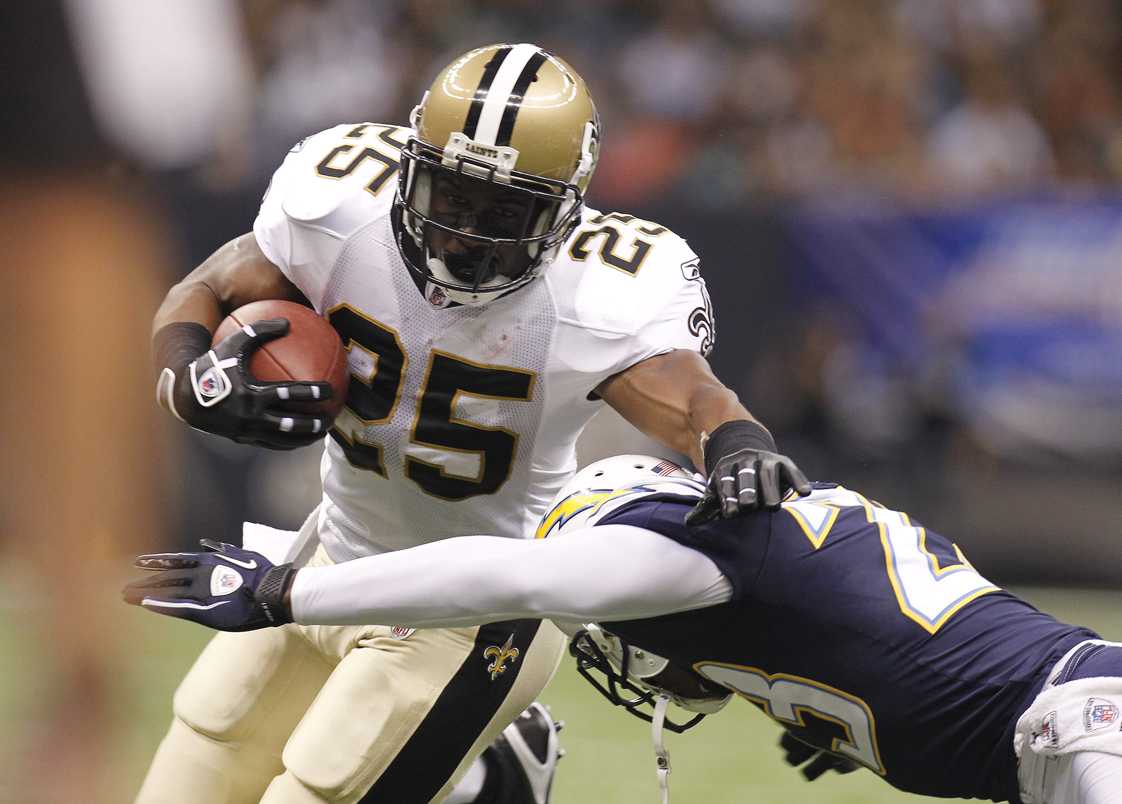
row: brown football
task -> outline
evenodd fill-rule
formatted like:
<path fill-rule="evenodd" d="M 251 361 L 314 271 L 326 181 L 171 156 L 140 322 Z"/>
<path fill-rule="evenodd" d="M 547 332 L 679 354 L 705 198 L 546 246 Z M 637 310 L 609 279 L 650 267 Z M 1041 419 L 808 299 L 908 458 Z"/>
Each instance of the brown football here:
<path fill-rule="evenodd" d="M 331 400 L 316 404 L 316 408 L 336 415 L 343 407 L 349 382 L 346 351 L 339 335 L 329 323 L 312 309 L 293 302 L 276 300 L 264 300 L 250 303 L 235 310 L 220 325 L 212 338 L 215 345 L 244 325 L 267 319 L 286 318 L 291 326 L 286 336 L 267 341 L 253 352 L 249 364 L 249 374 L 262 381 L 316 381 L 329 383 L 334 391 Z"/>

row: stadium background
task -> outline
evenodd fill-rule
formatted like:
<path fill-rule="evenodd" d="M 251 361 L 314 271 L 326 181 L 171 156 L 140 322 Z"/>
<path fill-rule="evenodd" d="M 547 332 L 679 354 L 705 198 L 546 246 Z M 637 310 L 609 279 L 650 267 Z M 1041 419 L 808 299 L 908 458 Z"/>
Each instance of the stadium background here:
<path fill-rule="evenodd" d="M 604 151 L 589 203 L 668 224 L 698 250 L 716 309 L 718 338 L 712 364 L 811 476 L 839 480 L 904 509 L 958 541 L 984 573 L 1000 583 L 1066 588 L 1026 591 L 1033 602 L 1122 640 L 1118 592 L 1122 485 L 1122 10 L 1110 0 L 708 0 L 704 2 L 359 0 L 61 1 L 22 8 L 4 29 L 16 79 L 3 90 L 6 272 L 6 375 L 39 392 L 31 399 L 6 399 L 0 547 L 0 642 L 8 659 L 0 701 L 0 802 L 125 801 L 167 721 L 169 693 L 206 634 L 117 605 L 124 556 L 139 549 L 189 545 L 201 535 L 235 538 L 244 518 L 294 528 L 317 498 L 316 450 L 280 455 L 206 438 L 151 415 L 146 370 L 142 332 L 161 292 L 226 239 L 248 230 L 271 171 L 294 141 L 339 121 L 403 121 L 437 67 L 470 46 L 496 41 L 535 41 L 563 56 L 587 79 L 604 119 Z M 805 786 L 779 759 L 773 726 L 748 712 L 711 719 L 694 734 L 673 740 L 676 801 L 906 801 L 864 773 Z M 656 793 L 644 726 L 607 707 L 565 667 L 544 697 L 568 721 L 557 801 L 650 801 Z M 646 446 L 626 425 L 605 415 L 581 458 Z M 136 352 L 101 354 L 113 326 Z M 46 303 L 64 288 L 83 309 Z"/>

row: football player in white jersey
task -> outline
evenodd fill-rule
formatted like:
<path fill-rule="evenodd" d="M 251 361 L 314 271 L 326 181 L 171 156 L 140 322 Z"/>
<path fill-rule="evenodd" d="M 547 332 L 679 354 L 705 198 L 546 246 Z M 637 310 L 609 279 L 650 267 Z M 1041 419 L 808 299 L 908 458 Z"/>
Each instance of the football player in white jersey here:
<path fill-rule="evenodd" d="M 652 438 L 693 459 L 710 477 L 710 491 L 690 516 L 699 521 L 778 502 L 788 487 L 809 492 L 805 478 L 705 363 L 714 335 L 711 307 L 693 250 L 673 231 L 633 216 L 593 211 L 582 203 L 599 150 L 599 118 L 583 80 L 565 62 L 531 44 L 501 45 L 473 49 L 442 69 L 405 127 L 365 123 L 340 125 L 301 141 L 277 169 L 251 232 L 226 244 L 169 292 L 153 323 L 160 404 L 191 426 L 242 442 L 283 449 L 323 441 L 323 496 L 288 551 L 290 561 L 332 564 L 471 532 L 524 538 L 575 468 L 575 437 L 605 401 Z M 551 625 L 522 620 L 469 628 L 409 632 L 388 626 L 287 627 L 215 637 L 176 692 L 173 722 L 140 792 L 140 802 L 423 802 L 441 799 L 471 762 L 547 683 L 560 657 L 564 641 Z M 211 348 L 211 334 L 227 312 L 261 298 L 309 304 L 335 327 L 347 346 L 351 377 L 345 409 L 334 422 L 304 404 L 331 392 L 324 383 L 259 383 L 245 368 L 251 350 L 288 328 L 280 319 L 247 327 Z"/>

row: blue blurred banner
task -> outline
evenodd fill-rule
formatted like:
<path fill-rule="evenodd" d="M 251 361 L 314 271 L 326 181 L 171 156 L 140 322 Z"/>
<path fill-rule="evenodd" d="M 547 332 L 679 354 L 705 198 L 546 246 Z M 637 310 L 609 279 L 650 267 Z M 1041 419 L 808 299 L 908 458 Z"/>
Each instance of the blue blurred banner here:
<path fill-rule="evenodd" d="M 944 211 L 906 211 L 863 205 L 801 207 L 784 221 L 794 255 L 792 282 L 800 299 L 814 315 L 831 319 L 833 336 L 844 342 L 846 377 L 829 391 L 843 398 L 853 387 L 907 386 L 909 395 L 926 400 L 969 428 L 973 437 L 1000 455 L 1030 456 L 1042 448 L 1082 458 L 1115 459 L 1122 453 L 1122 198 L 1075 201 L 1054 199 L 1009 200 Z"/>

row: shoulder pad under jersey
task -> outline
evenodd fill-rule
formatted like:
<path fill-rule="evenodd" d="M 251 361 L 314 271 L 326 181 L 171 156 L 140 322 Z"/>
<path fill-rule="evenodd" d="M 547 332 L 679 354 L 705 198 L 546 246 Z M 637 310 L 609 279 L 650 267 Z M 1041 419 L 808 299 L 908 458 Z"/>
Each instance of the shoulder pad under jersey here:
<path fill-rule="evenodd" d="M 586 208 L 581 223 L 563 244 L 556 260 L 545 273 L 552 287 L 560 318 L 568 324 L 596 332 L 607 338 L 633 335 L 654 319 L 664 315 L 684 295 L 697 300 L 705 293 L 698 266 L 698 258 L 683 238 L 661 225 L 621 213 L 602 213 Z"/>
<path fill-rule="evenodd" d="M 267 203 L 276 192 L 281 210 L 292 221 L 320 226 L 345 237 L 388 205 L 393 199 L 400 162 L 399 152 L 411 132 L 407 129 L 390 125 L 364 123 L 339 125 L 311 136 L 295 145 L 275 174 L 265 199 Z"/>
<path fill-rule="evenodd" d="M 395 193 L 401 148 L 411 130 L 384 124 L 343 124 L 308 137 L 293 147 L 273 176 L 254 224 L 254 234 L 263 253 L 303 292 L 317 310 L 331 270 L 347 238 L 359 228 L 389 213 Z"/>

